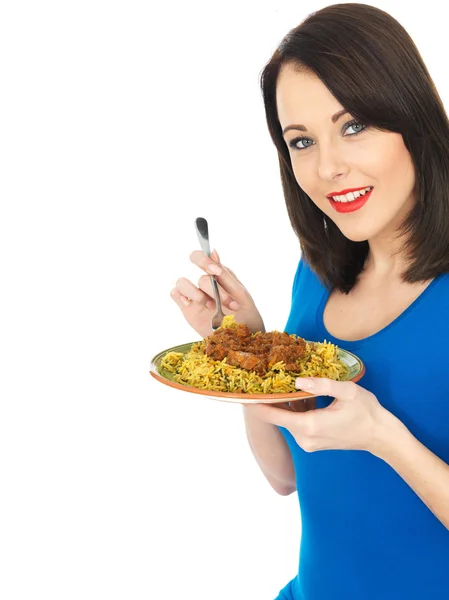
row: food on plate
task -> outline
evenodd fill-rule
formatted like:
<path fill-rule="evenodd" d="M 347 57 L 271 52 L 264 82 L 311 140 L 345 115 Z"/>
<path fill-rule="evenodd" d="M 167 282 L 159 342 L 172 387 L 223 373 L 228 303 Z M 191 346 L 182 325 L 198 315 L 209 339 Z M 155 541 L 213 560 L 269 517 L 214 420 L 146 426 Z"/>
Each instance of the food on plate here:
<path fill-rule="evenodd" d="M 297 392 L 295 381 L 297 377 L 318 376 L 330 378 L 335 380 L 342 379 L 348 372 L 346 365 L 338 358 L 338 348 L 334 344 L 326 342 L 309 342 L 298 336 L 278 331 L 252 333 L 246 324 L 235 323 L 235 318 L 231 315 L 224 318 L 222 326 L 202 341 L 194 343 L 188 353 L 169 352 L 162 358 L 161 367 L 172 373 L 175 380 L 180 383 L 201 389 L 228 392 L 258 394 L 282 393 Z"/>

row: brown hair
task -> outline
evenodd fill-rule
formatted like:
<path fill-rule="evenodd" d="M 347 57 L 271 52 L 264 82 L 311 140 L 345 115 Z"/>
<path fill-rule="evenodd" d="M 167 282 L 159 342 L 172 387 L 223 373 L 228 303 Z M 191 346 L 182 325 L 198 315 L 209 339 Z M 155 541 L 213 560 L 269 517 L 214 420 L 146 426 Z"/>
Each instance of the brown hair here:
<path fill-rule="evenodd" d="M 416 182 L 416 203 L 402 224 L 398 235 L 404 235 L 404 246 L 410 266 L 403 274 L 403 280 L 408 282 L 425 281 L 449 270 L 449 122 L 438 93 L 417 48 L 407 32 L 392 16 L 381 10 L 366 4 L 348 3 L 329 6 L 312 14 L 286 35 L 261 73 L 261 86 L 269 132 L 278 152 L 282 184 L 289 217 L 293 228 L 299 239 L 303 255 L 326 286 L 347 293 L 351 290 L 364 266 L 369 249 L 367 241 L 354 242 L 346 238 L 302 190 L 295 179 L 287 146 L 283 138 L 276 107 L 276 83 L 281 67 L 289 64 L 316 74 L 335 97 L 350 114 L 365 125 L 401 134 L 414 163 Z"/>

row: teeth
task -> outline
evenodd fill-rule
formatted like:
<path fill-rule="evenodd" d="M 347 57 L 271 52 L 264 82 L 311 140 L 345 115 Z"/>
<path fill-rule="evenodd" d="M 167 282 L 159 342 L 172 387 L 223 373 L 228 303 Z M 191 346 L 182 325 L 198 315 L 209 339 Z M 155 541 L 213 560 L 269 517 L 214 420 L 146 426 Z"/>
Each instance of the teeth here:
<path fill-rule="evenodd" d="M 358 198 L 358 197 L 363 196 L 368 192 L 373 189 L 372 186 L 368 186 L 367 188 L 360 190 L 352 192 L 347 193 L 349 194 L 333 196 L 332 198 L 334 201 L 341 202 L 349 202 L 353 201 Z"/>

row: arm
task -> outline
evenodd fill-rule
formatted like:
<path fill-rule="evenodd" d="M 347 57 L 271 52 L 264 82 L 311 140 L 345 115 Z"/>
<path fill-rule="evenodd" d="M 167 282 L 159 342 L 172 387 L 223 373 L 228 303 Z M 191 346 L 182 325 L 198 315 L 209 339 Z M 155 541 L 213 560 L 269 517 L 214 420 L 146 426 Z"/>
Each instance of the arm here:
<path fill-rule="evenodd" d="M 327 408 L 298 413 L 280 409 L 269 405 L 254 405 L 258 418 L 266 422 L 287 428 L 301 447 L 308 452 L 326 449 L 348 449 L 368 451 L 390 465 L 403 479 L 440 521 L 449 530 L 449 466 L 416 439 L 399 419 L 379 404 L 378 400 L 371 392 L 352 382 L 341 382 L 323 378 L 299 378 L 296 382 L 296 387 L 319 395 L 333 396 L 334 400 Z"/>
<path fill-rule="evenodd" d="M 243 405 L 243 409 L 247 436 L 250 448 L 260 468 L 268 481 L 275 491 L 282 495 L 288 495 L 296 491 L 296 482 L 294 466 L 290 451 L 286 442 L 281 432 L 276 425 L 266 422 L 257 417 L 254 410 L 257 405 Z"/>
<path fill-rule="evenodd" d="M 378 440 L 372 453 L 382 459 L 394 469 L 414 491 L 445 527 L 449 530 L 449 465 L 444 462 L 414 437 L 406 427 L 395 417 L 390 413 L 386 414 L 383 428 L 379 432 Z"/>

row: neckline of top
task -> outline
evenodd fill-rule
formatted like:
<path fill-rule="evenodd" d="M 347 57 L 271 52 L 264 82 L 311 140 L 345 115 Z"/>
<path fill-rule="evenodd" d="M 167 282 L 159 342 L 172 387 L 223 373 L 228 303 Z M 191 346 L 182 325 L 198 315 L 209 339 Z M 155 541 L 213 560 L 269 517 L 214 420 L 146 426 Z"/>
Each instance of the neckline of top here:
<path fill-rule="evenodd" d="M 355 340 L 345 340 L 332 335 L 327 329 L 324 323 L 324 311 L 331 292 L 330 290 L 325 289 L 320 302 L 318 305 L 316 315 L 316 324 L 323 334 L 323 338 L 329 341 L 329 337 L 336 345 L 348 348 L 358 346 L 372 340 L 377 337 L 382 335 L 407 317 L 425 298 L 436 286 L 444 274 L 438 274 L 413 302 L 409 305 L 391 322 L 381 329 L 366 337 Z"/>

